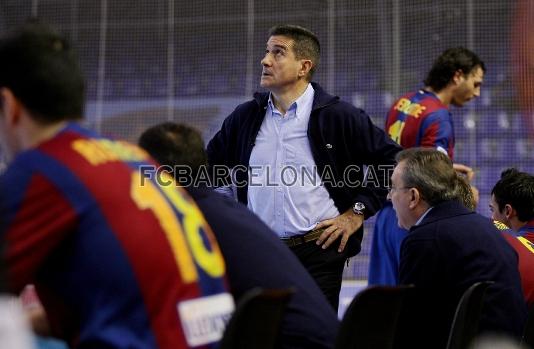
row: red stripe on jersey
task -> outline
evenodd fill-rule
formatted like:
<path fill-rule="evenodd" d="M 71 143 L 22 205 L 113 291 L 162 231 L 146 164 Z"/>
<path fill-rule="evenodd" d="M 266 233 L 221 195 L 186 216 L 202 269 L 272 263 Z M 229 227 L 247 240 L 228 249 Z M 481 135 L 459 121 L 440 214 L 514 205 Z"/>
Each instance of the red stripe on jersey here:
<path fill-rule="evenodd" d="M 421 147 L 435 147 L 437 137 L 439 130 L 439 125 L 434 123 L 429 126 L 424 130 L 425 132 L 420 144 Z"/>
<path fill-rule="evenodd" d="M 8 230 L 6 234 L 7 249 L 5 253 L 6 263 L 9 267 L 8 272 L 11 287 L 13 292 L 20 292 L 24 286 L 31 282 L 35 272 L 41 265 L 43 261 L 74 227 L 76 220 L 76 213 L 68 202 L 57 189 L 43 175 L 34 175 L 28 183 L 22 204 L 10 226 L 15 228 Z"/>
<path fill-rule="evenodd" d="M 534 305 L 534 255 L 517 237 L 513 236 L 506 232 L 503 232 L 502 235 L 514 249 L 518 255 L 518 267 L 520 274 L 524 296 L 527 302 L 530 306 Z"/>

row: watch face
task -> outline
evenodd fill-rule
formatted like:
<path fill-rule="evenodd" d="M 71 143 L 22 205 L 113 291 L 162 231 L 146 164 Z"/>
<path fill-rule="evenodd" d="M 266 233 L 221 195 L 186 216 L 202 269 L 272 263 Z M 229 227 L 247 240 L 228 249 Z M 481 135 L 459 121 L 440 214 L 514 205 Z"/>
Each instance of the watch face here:
<path fill-rule="evenodd" d="M 354 209 L 358 211 L 363 211 L 365 209 L 365 205 L 362 203 L 360 202 L 358 202 L 354 204 Z"/>

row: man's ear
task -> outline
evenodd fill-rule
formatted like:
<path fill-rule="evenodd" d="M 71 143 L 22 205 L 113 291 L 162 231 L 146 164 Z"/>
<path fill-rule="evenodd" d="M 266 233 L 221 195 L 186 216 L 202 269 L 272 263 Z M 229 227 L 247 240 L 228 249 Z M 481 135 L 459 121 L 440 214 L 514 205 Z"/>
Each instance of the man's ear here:
<path fill-rule="evenodd" d="M 509 204 L 506 204 L 504 207 L 504 208 L 503 212 L 505 216 L 508 220 L 518 215 L 517 214 L 516 210 Z"/>
<path fill-rule="evenodd" d="M 11 125 L 16 125 L 20 121 L 21 109 L 21 105 L 19 101 L 10 89 L 3 86 L 0 90 L 0 94 L 2 113 L 5 120 L 6 124 Z"/>
<path fill-rule="evenodd" d="M 463 71 L 459 69 L 454 73 L 452 80 L 456 86 L 457 85 L 459 84 L 465 79 L 465 75 Z"/>
<path fill-rule="evenodd" d="M 414 209 L 419 204 L 421 200 L 421 196 L 420 193 L 417 188 L 410 188 L 410 194 L 409 192 L 410 197 L 409 206 L 410 209 Z"/>
<path fill-rule="evenodd" d="M 311 60 L 307 59 L 303 59 L 302 61 L 301 59 L 301 67 L 298 73 L 299 78 L 304 77 L 306 77 L 313 66 L 313 62 Z"/>

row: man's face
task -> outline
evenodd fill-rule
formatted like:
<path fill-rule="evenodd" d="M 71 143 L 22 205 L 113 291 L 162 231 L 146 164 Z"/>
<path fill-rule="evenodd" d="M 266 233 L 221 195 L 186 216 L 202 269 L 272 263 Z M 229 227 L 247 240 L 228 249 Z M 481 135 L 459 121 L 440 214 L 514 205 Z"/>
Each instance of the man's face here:
<path fill-rule="evenodd" d="M 13 136 L 12 131 L 10 129 L 3 111 L 2 107 L 0 105 L 0 161 L 4 161 L 8 164 L 14 156 L 15 150 L 15 145 L 16 143 Z"/>
<path fill-rule="evenodd" d="M 509 225 L 509 223 L 504 213 L 500 212 L 498 204 L 496 201 L 495 197 L 492 193 L 491 199 L 489 205 L 491 213 L 491 216 L 492 220 L 498 221 L 507 225 Z"/>
<path fill-rule="evenodd" d="M 480 91 L 484 76 L 484 72 L 481 67 L 476 66 L 470 73 L 465 76 L 461 76 L 459 84 L 454 92 L 453 97 L 451 103 L 458 107 L 462 107 L 466 103 L 472 99 L 480 96 Z"/>
<path fill-rule="evenodd" d="M 9 121 L 13 119 L 13 114 L 8 115 L 10 108 L 6 108 L 6 98 L 12 100 L 11 105 L 15 103 L 13 95 L 10 93 L 6 93 L 6 89 L 0 89 L 0 161 L 9 164 L 20 150 L 18 145 L 15 127 L 12 122 Z"/>
<path fill-rule="evenodd" d="M 401 228 L 408 229 L 414 224 L 416 220 L 414 220 L 409 206 L 413 193 L 411 193 L 410 188 L 406 187 L 402 179 L 402 176 L 404 172 L 404 163 L 402 160 L 394 169 L 391 179 L 391 188 L 388 194 L 388 198 L 392 203 L 398 219 L 398 224 Z"/>
<path fill-rule="evenodd" d="M 296 59 L 293 49 L 294 40 L 285 36 L 280 35 L 276 35 L 270 37 L 266 45 L 265 57 L 260 61 L 263 67 L 260 85 L 273 92 L 279 92 L 291 89 L 298 81 L 298 74 L 301 67 L 301 61 Z"/>

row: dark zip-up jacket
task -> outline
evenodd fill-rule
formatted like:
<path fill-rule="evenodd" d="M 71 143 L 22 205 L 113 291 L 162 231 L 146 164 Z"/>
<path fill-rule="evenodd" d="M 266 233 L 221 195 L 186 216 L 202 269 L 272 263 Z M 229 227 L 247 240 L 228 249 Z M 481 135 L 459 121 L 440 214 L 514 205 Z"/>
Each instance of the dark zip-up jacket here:
<path fill-rule="evenodd" d="M 386 188 L 395 163 L 395 156 L 401 149 L 383 130 L 375 126 L 364 111 L 327 93 L 317 83 L 311 83 L 315 92 L 307 133 L 313 157 L 322 180 L 336 206 L 342 214 L 356 202 L 362 202 L 366 207 L 365 214 L 366 218 L 375 214 L 381 207 L 388 193 Z M 255 93 L 254 99 L 238 106 L 225 120 L 221 128 L 207 145 L 209 166 L 224 165 L 232 168 L 240 165 L 248 168 L 250 156 L 257 136 L 265 116 L 270 93 Z M 237 195 L 239 201 L 247 205 L 247 187 L 248 173 L 244 171 L 236 171 Z M 364 177 L 364 165 L 372 167 L 367 170 L 368 185 L 362 185 Z M 362 230 L 357 235 L 361 241 Z"/>

